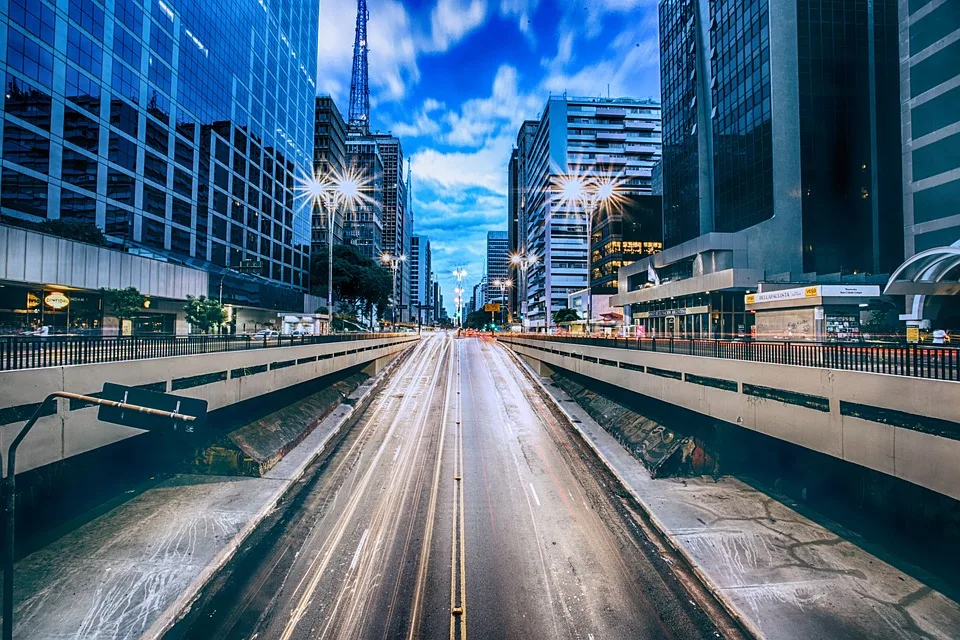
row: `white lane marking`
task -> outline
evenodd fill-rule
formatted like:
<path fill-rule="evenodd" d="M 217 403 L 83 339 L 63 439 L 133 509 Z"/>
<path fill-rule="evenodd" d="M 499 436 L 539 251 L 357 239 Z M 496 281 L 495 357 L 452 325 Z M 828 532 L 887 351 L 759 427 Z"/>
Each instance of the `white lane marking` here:
<path fill-rule="evenodd" d="M 592 634 L 588 634 L 588 640 L 594 640 L 594 635 Z"/>
<path fill-rule="evenodd" d="M 532 483 L 533 482 L 529 483 L 528 482 L 533 497 L 538 507 L 540 507 L 541 503 L 539 499 Z"/>
<path fill-rule="evenodd" d="M 363 547 L 369 533 L 369 528 L 367 528 L 362 535 L 357 549 L 354 555 L 350 566 L 350 570 L 354 569 L 359 559 L 361 551 Z"/>
<path fill-rule="evenodd" d="M 400 453 L 402 445 L 398 445 L 398 446 L 393 457 L 393 462 L 396 462 Z"/>

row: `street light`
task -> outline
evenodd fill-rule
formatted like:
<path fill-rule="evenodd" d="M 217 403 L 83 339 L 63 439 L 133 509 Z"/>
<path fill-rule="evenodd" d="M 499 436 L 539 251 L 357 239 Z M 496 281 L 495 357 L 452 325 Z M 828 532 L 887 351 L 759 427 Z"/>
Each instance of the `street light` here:
<path fill-rule="evenodd" d="M 381 261 L 391 266 L 392 272 L 392 318 L 393 330 L 396 331 L 397 324 L 396 320 L 397 302 L 397 294 L 396 290 L 397 278 L 397 272 L 400 264 L 406 260 L 406 255 L 400 254 L 395 256 L 389 253 L 385 253 L 381 255 Z"/>
<path fill-rule="evenodd" d="M 593 312 L 592 295 L 592 242 L 593 220 L 597 207 L 608 208 L 622 201 L 621 184 L 617 176 L 597 175 L 592 176 L 575 173 L 560 178 L 556 191 L 561 203 L 579 205 L 583 207 L 586 219 L 587 281 L 587 304 L 586 333 L 590 333 Z"/>
<path fill-rule="evenodd" d="M 367 182 L 359 171 L 352 169 L 341 174 L 334 171 L 327 173 L 317 171 L 311 176 L 299 176 L 298 194 L 312 205 L 320 206 L 327 219 L 328 275 L 327 309 L 330 316 L 330 330 L 333 331 L 333 254 L 334 230 L 336 210 L 339 205 L 347 207 L 353 206 L 368 198 L 363 192 Z"/>
<path fill-rule="evenodd" d="M 537 263 L 538 260 L 535 254 L 524 252 L 510 255 L 510 263 L 520 269 L 521 279 L 521 289 L 519 293 L 519 298 L 521 309 L 525 309 L 527 294 L 527 278 L 526 274 L 529 267 Z M 525 323 L 526 317 L 526 312 L 521 310 L 521 321 Z"/>
<path fill-rule="evenodd" d="M 459 267 L 452 272 L 457 281 L 457 288 L 454 290 L 457 295 L 456 301 L 458 328 L 462 329 L 463 321 L 462 307 L 464 291 L 462 287 L 462 281 L 467 275 L 466 269 Z"/>
<path fill-rule="evenodd" d="M 499 287 L 500 291 L 501 309 L 500 308 L 501 316 L 501 327 L 504 323 L 503 312 L 503 302 L 505 298 L 505 289 L 506 289 L 512 286 L 512 281 L 508 279 L 496 279 L 493 283 L 495 287 Z"/>

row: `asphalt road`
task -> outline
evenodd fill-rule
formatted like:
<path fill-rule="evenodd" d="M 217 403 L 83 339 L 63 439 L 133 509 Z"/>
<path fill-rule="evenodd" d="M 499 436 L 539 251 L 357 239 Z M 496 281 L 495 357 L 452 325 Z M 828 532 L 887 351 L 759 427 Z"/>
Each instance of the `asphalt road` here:
<path fill-rule="evenodd" d="M 525 638 L 716 638 L 715 628 L 631 522 L 600 471 L 501 346 L 488 339 L 462 339 L 438 333 L 420 342 L 339 446 L 303 482 L 300 490 L 212 586 L 171 636 L 189 638 Z"/>

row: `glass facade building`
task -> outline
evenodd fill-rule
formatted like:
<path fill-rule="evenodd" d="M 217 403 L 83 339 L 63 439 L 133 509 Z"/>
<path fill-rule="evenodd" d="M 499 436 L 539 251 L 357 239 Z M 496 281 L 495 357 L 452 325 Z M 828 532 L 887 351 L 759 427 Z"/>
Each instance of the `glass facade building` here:
<path fill-rule="evenodd" d="M 308 286 L 311 211 L 295 198 L 296 178 L 312 168 L 316 52 L 319 9 L 317 3 L 234 0 L 212 3 L 189 0 L 10 0 L 0 3 L 0 28 L 5 30 L 6 50 L 0 64 L 5 86 L 1 100 L 3 151 L 0 196 L 1 215 L 30 219 L 66 219 L 96 223 L 118 248 L 210 269 L 256 264 L 265 279 L 300 292 Z"/>

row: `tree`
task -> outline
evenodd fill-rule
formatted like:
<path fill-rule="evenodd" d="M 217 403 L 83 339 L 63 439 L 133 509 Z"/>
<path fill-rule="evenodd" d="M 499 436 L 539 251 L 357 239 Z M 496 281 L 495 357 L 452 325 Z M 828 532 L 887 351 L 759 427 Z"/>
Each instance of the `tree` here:
<path fill-rule="evenodd" d="M 354 307 L 365 316 L 372 316 L 375 305 L 381 317 L 387 308 L 392 290 L 392 280 L 390 271 L 370 258 L 366 257 L 351 245 L 334 245 L 333 288 L 338 302 Z M 311 268 L 311 289 L 314 295 L 325 295 L 327 278 L 327 257 L 314 255 Z"/>
<path fill-rule="evenodd" d="M 187 295 L 187 303 L 183 308 L 186 314 L 186 318 L 193 328 L 199 329 L 203 333 L 208 333 L 212 328 L 223 324 L 225 320 L 225 313 L 221 304 L 216 300 L 206 298 L 205 296 L 195 297 Z"/>
<path fill-rule="evenodd" d="M 39 231 L 64 238 L 101 246 L 106 245 L 106 237 L 95 223 L 80 221 L 59 219 L 43 221 L 40 225 Z"/>
<path fill-rule="evenodd" d="M 553 312 L 552 316 L 554 324 L 561 324 L 574 322 L 580 319 L 578 312 L 574 309 L 569 308 L 565 308 Z"/>
<path fill-rule="evenodd" d="M 491 313 L 479 310 L 468 314 L 464 320 L 464 328 L 482 330 L 486 328 L 488 324 L 492 324 L 490 314 Z"/>
<path fill-rule="evenodd" d="M 137 315 L 144 307 L 144 303 L 146 299 L 136 288 L 132 286 L 124 289 L 117 289 L 101 288 L 100 290 L 105 307 L 109 307 L 114 315 L 121 320 L 130 319 Z M 122 323 L 121 321 L 120 333 L 122 336 Z"/>

